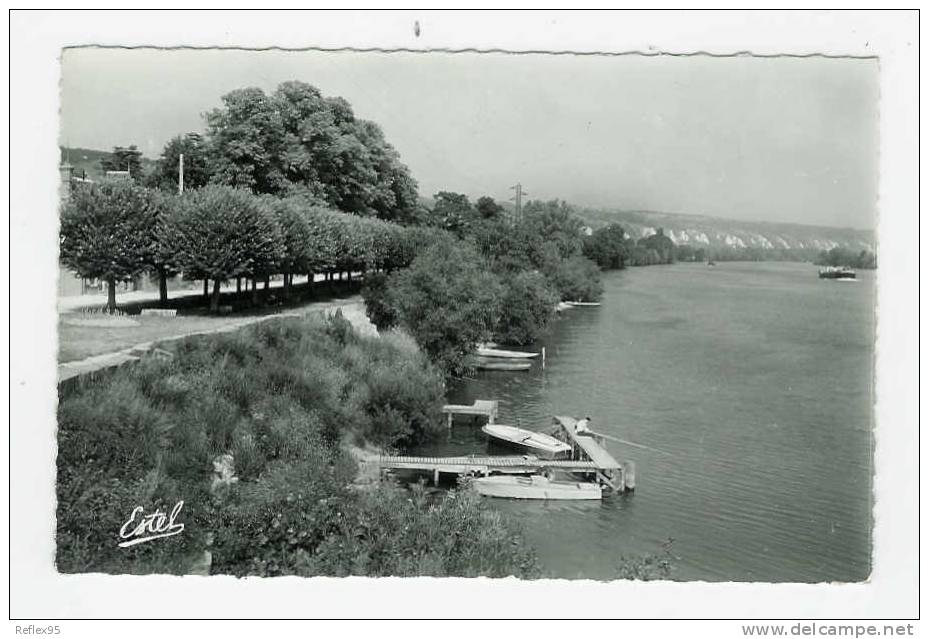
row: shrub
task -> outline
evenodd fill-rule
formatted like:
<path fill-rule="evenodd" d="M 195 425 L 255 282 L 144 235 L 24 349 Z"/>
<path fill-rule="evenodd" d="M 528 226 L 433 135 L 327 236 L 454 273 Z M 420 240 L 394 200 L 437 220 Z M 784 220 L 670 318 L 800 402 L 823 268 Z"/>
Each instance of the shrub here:
<path fill-rule="evenodd" d="M 466 359 L 479 342 L 489 338 L 499 316 L 499 305 L 505 291 L 499 280 L 484 269 L 480 254 L 465 242 L 441 241 L 424 250 L 413 262 L 409 268 L 392 274 L 387 283 L 386 300 L 402 326 L 413 336 L 432 361 L 449 375 L 460 375 L 468 370 Z"/>
<path fill-rule="evenodd" d="M 59 404 L 57 567 L 63 572 L 188 573 L 211 550 L 213 572 L 241 575 L 536 575 L 538 568 L 515 528 L 471 497 L 453 493 L 437 501 L 388 486 L 359 491 L 348 488 L 357 470 L 342 444 L 363 443 L 398 446 L 415 443 L 443 431 L 440 409 L 443 396 L 442 376 L 405 335 L 393 332 L 380 339 L 354 335 L 335 319 L 279 319 L 227 334 L 189 338 L 178 345 L 173 360 L 146 359 L 115 374 L 105 374 L 63 392 Z M 135 506 L 168 510 L 181 499 L 184 533 L 153 543 L 118 549 L 113 539 Z M 216 496 L 210 490 L 214 459 L 232 453 L 236 481 Z"/>
<path fill-rule="evenodd" d="M 384 330 L 396 326 L 399 320 L 396 309 L 390 295 L 392 290 L 388 285 L 388 277 L 384 274 L 378 273 L 367 276 L 361 293 L 365 302 L 366 315 L 379 330 Z"/>
<path fill-rule="evenodd" d="M 580 256 L 576 256 L 569 259 L 557 262 L 546 274 L 553 287 L 559 292 L 562 300 L 577 301 L 597 301 L 602 294 L 603 288 L 600 278 L 600 269 L 588 259 Z"/>
<path fill-rule="evenodd" d="M 529 344 L 538 338 L 554 315 L 554 307 L 559 300 L 558 295 L 549 285 L 543 275 L 535 272 L 520 272 L 508 280 L 500 308 L 500 313 L 495 330 L 496 341 L 521 345 Z"/>

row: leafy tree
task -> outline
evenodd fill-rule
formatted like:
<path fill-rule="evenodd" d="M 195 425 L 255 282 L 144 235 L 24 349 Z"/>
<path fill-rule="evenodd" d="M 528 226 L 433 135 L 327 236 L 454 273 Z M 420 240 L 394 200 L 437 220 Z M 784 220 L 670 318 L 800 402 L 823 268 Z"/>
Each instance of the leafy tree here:
<path fill-rule="evenodd" d="M 480 217 L 487 219 L 496 218 L 502 215 L 505 209 L 500 205 L 491 197 L 487 196 L 479 198 L 475 207 Z"/>
<path fill-rule="evenodd" d="M 474 351 L 476 344 L 489 338 L 499 319 L 499 305 L 505 291 L 499 280 L 485 269 L 479 253 L 466 243 L 446 240 L 429 246 L 412 263 L 409 268 L 396 272 L 389 277 L 387 285 L 390 289 L 386 297 L 400 325 L 408 330 L 432 361 L 449 375 L 460 375 L 468 371 L 467 356 Z"/>
<path fill-rule="evenodd" d="M 466 195 L 452 192 L 442 191 L 433 195 L 435 202 L 433 209 L 433 216 L 443 228 L 457 234 L 460 238 L 464 235 L 474 215 L 474 211 Z"/>
<path fill-rule="evenodd" d="M 146 209 L 155 220 L 147 227 L 150 233 L 148 237 L 149 247 L 147 259 L 147 270 L 158 279 L 159 287 L 159 299 L 162 304 L 168 301 L 167 279 L 178 274 L 179 270 L 175 258 L 175 249 L 168 240 L 163 228 L 168 219 L 181 204 L 180 198 L 176 195 L 150 188 L 144 188 L 141 193 L 141 197 L 147 201 L 148 205 Z"/>
<path fill-rule="evenodd" d="M 111 154 L 101 159 L 100 163 L 102 171 L 129 171 L 130 177 L 134 180 L 140 180 L 143 176 L 142 164 L 141 162 L 142 154 L 135 144 L 127 147 L 115 146 Z"/>
<path fill-rule="evenodd" d="M 297 273 L 311 274 L 318 260 L 310 235 L 312 231 L 307 214 L 305 204 L 297 198 L 282 199 L 268 197 L 266 203 L 272 212 L 281 234 L 281 256 L 277 265 L 284 275 L 284 297 L 290 297 L 293 275 Z"/>
<path fill-rule="evenodd" d="M 622 226 L 614 223 L 606 227 L 594 231 L 592 235 L 585 237 L 583 243 L 583 255 L 598 264 L 602 269 L 624 269 L 628 256 L 628 252 L 625 242 L 626 236 Z"/>
<path fill-rule="evenodd" d="M 675 244 L 669 237 L 665 236 L 662 228 L 659 228 L 654 234 L 639 240 L 638 245 L 643 247 L 647 250 L 654 250 L 658 257 L 657 262 L 649 262 L 656 263 L 668 264 L 673 262 L 674 256 Z"/>
<path fill-rule="evenodd" d="M 281 232 L 272 214 L 260 199 L 243 190 L 221 186 L 209 186 L 186 194 L 182 204 L 165 222 L 163 229 L 166 244 L 174 248 L 177 263 L 186 279 L 213 279 L 214 283 L 210 306 L 212 311 L 218 311 L 221 281 L 244 276 L 253 278 L 273 272 L 283 257 Z"/>
<path fill-rule="evenodd" d="M 862 250 L 858 253 L 851 249 L 838 246 L 826 251 L 822 251 L 814 262 L 818 265 L 843 266 L 865 269 L 872 269 L 876 268 L 876 256 L 868 250 Z"/>
<path fill-rule="evenodd" d="M 212 182 L 248 189 L 258 193 L 278 193 L 283 189 L 285 182 L 280 161 L 285 142 L 285 134 L 280 114 L 274 104 L 262 90 L 257 88 L 246 88 L 233 91 L 222 97 L 223 107 L 211 111 L 206 114 L 208 140 L 210 145 L 211 161 L 214 168 Z"/>
<path fill-rule="evenodd" d="M 113 313 L 116 309 L 115 286 L 117 281 L 127 281 L 150 268 L 153 262 L 155 226 L 160 213 L 159 202 L 145 189 L 128 180 L 108 179 L 97 183 L 84 185 L 74 190 L 61 211 L 60 242 L 60 259 L 84 278 L 102 278 L 108 285 L 107 309 Z"/>
<path fill-rule="evenodd" d="M 602 294 L 603 288 L 600 278 L 600 270 L 593 262 L 588 259 L 578 255 L 565 260 L 560 260 L 550 267 L 546 275 L 554 288 L 559 292 L 562 301 L 585 301 L 590 302 L 598 300 Z"/>
<path fill-rule="evenodd" d="M 529 344 L 537 339 L 553 317 L 555 306 L 559 300 L 558 294 L 551 288 L 543 275 L 537 272 L 522 271 L 507 279 L 504 293 L 500 306 L 500 314 L 494 331 L 495 339 L 500 342 L 521 345 Z"/>
<path fill-rule="evenodd" d="M 146 183 L 150 186 L 170 192 L 177 192 L 179 183 L 179 176 L 180 154 L 184 155 L 184 189 L 194 189 L 202 187 L 209 182 L 212 173 L 209 156 L 204 139 L 199 133 L 188 133 L 183 136 L 177 136 L 168 141 L 164 148 L 160 157 L 151 173 L 147 176 Z"/>
<path fill-rule="evenodd" d="M 536 265 L 540 266 L 544 257 L 543 253 L 545 243 L 554 243 L 561 258 L 565 259 L 580 253 L 583 243 L 581 230 L 583 226 L 581 220 L 574 216 L 574 210 L 564 201 L 553 200 L 548 202 L 528 201 L 523 210 L 522 225 L 530 242 L 529 247 L 530 257 Z"/>
<path fill-rule="evenodd" d="M 376 124 L 356 118 L 349 103 L 341 98 L 326 98 L 310 84 L 293 81 L 283 83 L 269 96 L 258 88 L 240 89 L 223 96 L 223 106 L 207 114 L 208 136 L 215 166 L 213 181 L 248 188 L 258 193 L 283 194 L 296 192 L 343 211 L 407 222 L 414 220 L 417 204 L 416 183 Z"/>
<path fill-rule="evenodd" d="M 524 270 L 530 270 L 534 267 L 529 254 L 530 239 L 524 226 L 515 226 L 501 218 L 487 218 L 475 222 L 469 229 L 470 238 L 489 262 L 490 268 L 498 273 L 509 273 Z"/>

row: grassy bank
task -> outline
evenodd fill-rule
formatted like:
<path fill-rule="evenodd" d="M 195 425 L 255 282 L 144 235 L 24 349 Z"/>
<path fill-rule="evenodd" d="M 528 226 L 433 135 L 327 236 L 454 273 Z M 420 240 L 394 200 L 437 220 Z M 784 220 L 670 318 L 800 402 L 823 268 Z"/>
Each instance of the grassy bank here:
<path fill-rule="evenodd" d="M 354 485 L 356 467 L 346 450 L 350 444 L 402 448 L 441 433 L 442 377 L 406 336 L 359 337 L 344 319 L 277 319 L 227 334 L 189 338 L 173 344 L 176 355 L 171 361 L 147 358 L 137 364 L 71 387 L 59 398 L 57 567 L 61 572 L 188 573 L 210 553 L 210 572 L 240 575 L 391 575 L 534 576 L 540 572 L 534 557 L 512 525 L 469 494 L 454 491 L 438 498 L 385 485 L 364 488 Z M 182 534 L 126 548 L 116 547 L 119 530 L 136 506 L 169 511 L 180 500 L 185 501 L 179 520 L 186 525 Z M 232 476 L 215 472 L 215 465 L 222 455 L 231 455 Z"/>

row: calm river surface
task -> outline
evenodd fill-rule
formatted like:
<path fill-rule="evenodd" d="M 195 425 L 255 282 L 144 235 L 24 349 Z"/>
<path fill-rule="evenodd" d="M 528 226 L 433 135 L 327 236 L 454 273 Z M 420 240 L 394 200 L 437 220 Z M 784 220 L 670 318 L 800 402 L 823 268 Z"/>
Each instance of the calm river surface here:
<path fill-rule="evenodd" d="M 516 515 L 552 577 L 614 579 L 619 557 L 658 553 L 662 542 L 673 537 L 674 578 L 693 580 L 802 581 L 858 581 L 870 573 L 872 379 L 875 273 L 862 271 L 856 284 L 819 279 L 812 264 L 722 263 L 714 268 L 691 264 L 637 268 L 605 274 L 602 307 L 569 310 L 560 317 L 540 344 L 548 349 L 545 369 L 537 364 L 530 373 L 486 373 L 450 388 L 449 399 L 457 403 L 496 398 L 501 401 L 499 422 L 537 429 L 549 426 L 552 414 L 591 415 L 594 429 L 669 452 L 665 454 L 608 443 L 616 458 L 637 462 L 636 493 L 595 502 L 523 502 L 494 499 L 493 507 Z M 427 451 L 449 454 L 486 451 L 487 444 L 478 427 L 455 426 L 449 440 L 432 445 Z"/>

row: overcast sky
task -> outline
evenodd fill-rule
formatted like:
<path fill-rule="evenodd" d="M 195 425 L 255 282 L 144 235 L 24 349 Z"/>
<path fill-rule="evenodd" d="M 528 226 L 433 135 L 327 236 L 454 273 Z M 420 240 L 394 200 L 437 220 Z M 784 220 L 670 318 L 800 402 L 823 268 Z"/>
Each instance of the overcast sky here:
<path fill-rule="evenodd" d="M 136 143 L 149 157 L 157 157 L 166 141 L 179 133 L 204 130 L 203 113 L 219 105 L 221 96 L 237 87 L 256 86 L 269 92 L 284 80 L 301 80 L 317 86 L 325 95 L 345 97 L 353 106 L 357 116 L 378 122 L 418 181 L 422 195 L 448 190 L 507 199 L 519 180 L 532 198 L 559 199 L 592 207 L 656 210 L 733 218 L 875 228 L 878 160 L 878 67 L 877 60 L 764 58 L 547 56 L 543 55 L 193 51 L 70 49 L 62 57 L 61 145 L 105 150 Z"/>

